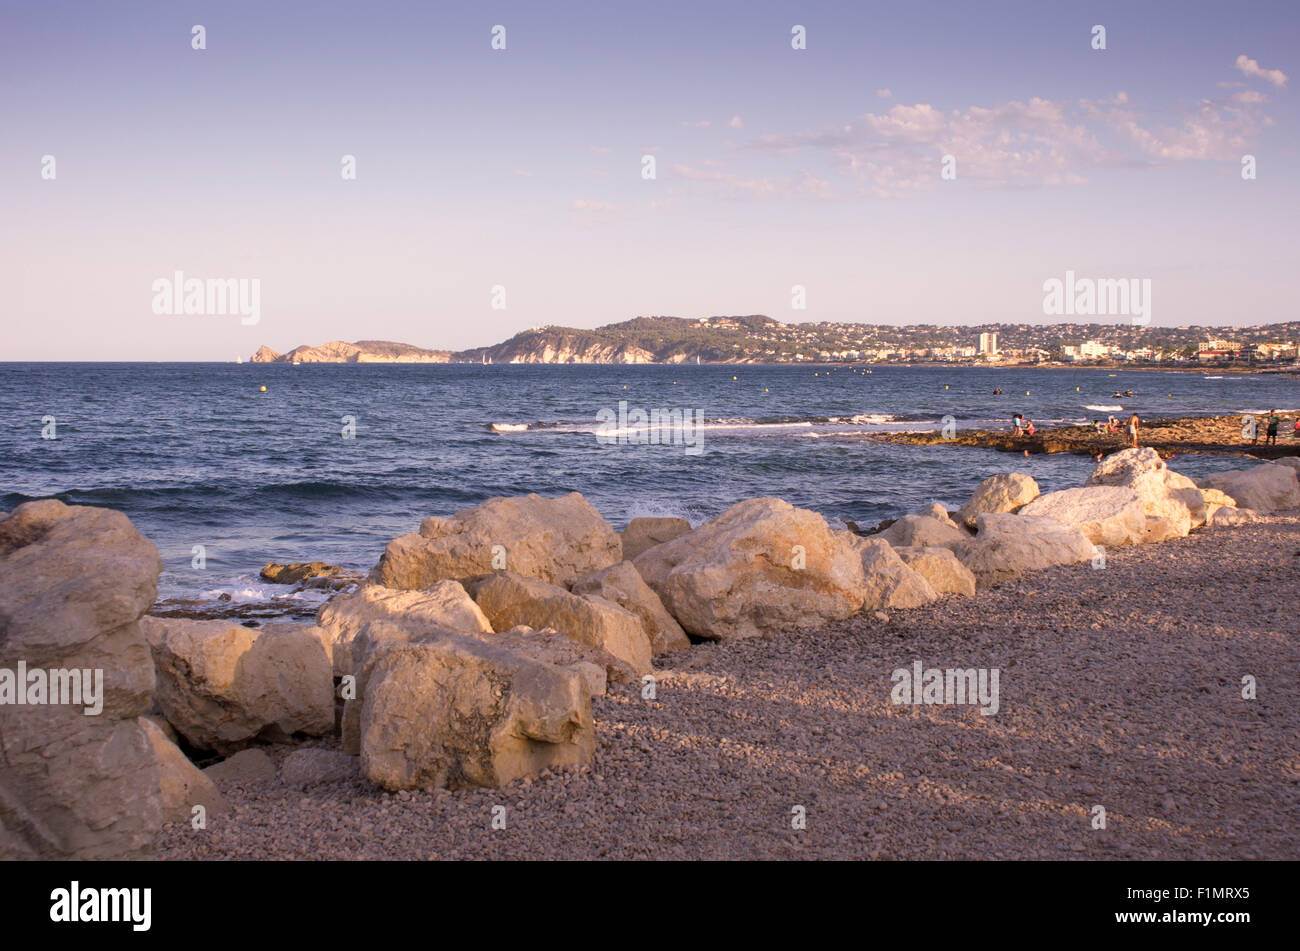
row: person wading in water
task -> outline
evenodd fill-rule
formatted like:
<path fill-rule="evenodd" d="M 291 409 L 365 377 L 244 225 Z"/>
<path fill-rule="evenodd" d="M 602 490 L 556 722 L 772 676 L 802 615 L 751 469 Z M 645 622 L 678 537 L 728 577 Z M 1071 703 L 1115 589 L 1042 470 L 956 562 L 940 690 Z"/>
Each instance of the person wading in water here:
<path fill-rule="evenodd" d="M 1128 445 L 1133 448 L 1137 448 L 1138 444 L 1138 430 L 1140 422 L 1138 414 L 1135 412 L 1128 418 L 1127 425 Z"/>

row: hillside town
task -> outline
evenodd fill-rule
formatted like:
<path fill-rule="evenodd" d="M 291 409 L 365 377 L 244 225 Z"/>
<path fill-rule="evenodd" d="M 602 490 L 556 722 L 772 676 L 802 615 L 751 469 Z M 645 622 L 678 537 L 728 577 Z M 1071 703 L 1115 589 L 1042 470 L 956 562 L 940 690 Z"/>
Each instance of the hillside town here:
<path fill-rule="evenodd" d="M 548 325 L 525 330 L 498 344 L 456 352 L 383 341 L 330 342 L 320 346 L 299 346 L 282 354 L 265 346 L 250 358 L 253 363 L 403 363 L 726 364 L 835 363 L 875 364 L 1046 365 L 1146 366 L 1168 368 L 1216 367 L 1264 370 L 1286 368 L 1296 364 L 1300 321 L 1237 328 L 1192 326 L 1145 327 L 1110 324 L 993 324 L 967 327 L 926 325 L 901 326 L 828 322 L 787 324 L 762 315 L 695 318 L 641 317 L 592 329 Z"/>

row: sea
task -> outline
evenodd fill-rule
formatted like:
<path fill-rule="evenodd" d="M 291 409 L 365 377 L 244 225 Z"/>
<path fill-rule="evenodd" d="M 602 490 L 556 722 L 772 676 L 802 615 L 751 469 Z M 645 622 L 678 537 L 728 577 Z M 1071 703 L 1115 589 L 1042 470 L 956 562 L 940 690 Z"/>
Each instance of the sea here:
<path fill-rule="evenodd" d="M 582 493 L 617 529 L 636 516 L 678 516 L 698 524 L 746 497 L 775 496 L 821 513 L 834 524 L 870 526 L 936 501 L 955 509 L 986 476 L 1005 471 L 1028 472 L 1048 491 L 1080 484 L 1094 465 L 1087 457 L 1064 454 L 1021 456 L 980 449 L 886 444 L 871 438 L 881 431 L 1009 426 L 1012 413 L 1024 412 L 1040 427 L 1138 412 L 1143 417 L 1255 413 L 1300 406 L 1296 379 L 1273 375 L 1079 369 L 722 365 L 464 365 L 0 363 L 0 401 L 8 417 L 0 432 L 0 511 L 44 497 L 121 510 L 161 551 L 160 598 L 236 602 L 291 598 L 308 602 L 326 595 L 266 584 L 258 574 L 264 563 L 321 561 L 367 571 L 392 537 L 415 530 L 428 515 L 447 516 L 498 495 Z M 1179 456 L 1171 466 L 1190 475 L 1252 464 L 1237 457 Z M 636 443 L 638 411 L 698 425 L 658 430 L 659 443 Z"/>

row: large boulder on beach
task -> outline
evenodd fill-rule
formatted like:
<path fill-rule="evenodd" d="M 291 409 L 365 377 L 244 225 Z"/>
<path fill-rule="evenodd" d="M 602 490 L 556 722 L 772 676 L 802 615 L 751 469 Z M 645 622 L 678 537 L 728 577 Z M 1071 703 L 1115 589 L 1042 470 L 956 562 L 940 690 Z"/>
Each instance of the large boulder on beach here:
<path fill-rule="evenodd" d="M 1037 498 L 1040 493 L 1039 485 L 1031 476 L 1019 473 L 1003 473 L 985 479 L 977 487 L 969 500 L 958 512 L 955 520 L 969 528 L 975 528 L 978 515 L 987 513 L 991 514 L 1014 513 Z"/>
<path fill-rule="evenodd" d="M 1238 507 L 1252 510 L 1260 514 L 1289 510 L 1300 507 L 1300 482 L 1297 477 L 1297 470 L 1288 466 L 1269 463 L 1249 468 L 1212 473 L 1200 480 L 1200 485 L 1222 491 L 1235 500 Z"/>
<path fill-rule="evenodd" d="M 477 786 L 498 787 L 545 770 L 588 763 L 596 747 L 590 695 L 581 675 L 525 656 L 490 640 L 461 636 L 448 636 L 424 643 L 387 647 L 374 659 L 361 715 L 360 757 L 362 773 L 386 790 Z"/>
<path fill-rule="evenodd" d="M 1025 572 L 1093 559 L 1099 552 L 1079 528 L 1047 517 L 1031 517 L 1018 514 L 981 514 L 977 519 L 977 536 L 957 547 L 956 555 L 975 576 L 980 587 L 1015 579 Z"/>
<path fill-rule="evenodd" d="M 158 675 L 157 704 L 169 723 L 194 747 L 228 754 L 260 738 L 281 739 L 295 733 L 319 735 L 331 732 L 334 726 L 333 674 L 329 651 L 321 631 L 313 626 L 279 623 L 258 630 L 216 619 L 208 621 L 146 618 L 142 623 L 151 648 Z"/>
<path fill-rule="evenodd" d="M 861 555 L 847 540 L 852 534 L 833 532 L 822 516 L 775 498 L 756 498 L 737 503 L 712 520 L 675 539 L 644 551 L 633 565 L 688 634 L 711 639 L 742 638 L 806 628 L 850 616 L 862 607 L 864 578 Z"/>
<path fill-rule="evenodd" d="M 1147 516 L 1136 492 L 1130 488 L 1115 486 L 1089 486 L 1052 492 L 1042 495 L 1021 509 L 1018 514 L 1025 517 L 1042 516 L 1078 527 L 1092 543 L 1109 547 L 1143 543 L 1146 530 Z"/>
<path fill-rule="evenodd" d="M 417 533 L 407 534 L 391 540 L 369 580 L 392 589 L 422 589 L 444 579 L 463 580 L 501 569 L 566 587 L 579 577 L 623 560 L 621 544 L 618 534 L 580 494 L 575 492 L 551 500 L 535 494 L 520 497 L 494 498 L 476 507 L 458 512 L 450 518 L 426 518 Z"/>
<path fill-rule="evenodd" d="M 345 699 L 341 725 L 342 748 L 346 754 L 360 754 L 361 732 L 361 715 L 375 659 L 387 649 L 397 645 L 431 643 L 445 637 L 475 637 L 539 662 L 567 669 L 582 677 L 592 695 L 604 695 L 607 683 L 631 684 L 641 675 L 628 664 L 604 650 L 581 642 L 550 628 L 538 630 L 522 625 L 496 633 L 473 632 L 457 633 L 435 628 L 421 631 L 416 627 L 385 619 L 377 619 L 364 627 L 352 641 L 354 679 L 349 689 L 343 692 Z"/>
<path fill-rule="evenodd" d="M 690 531 L 691 525 L 686 519 L 666 517 L 640 517 L 632 519 L 620 535 L 622 546 L 622 558 L 630 562 L 647 549 L 671 540 Z"/>
<path fill-rule="evenodd" d="M 968 533 L 959 528 L 956 524 L 945 516 L 941 518 L 931 514 L 903 515 L 878 535 L 892 546 L 925 547 L 936 547 L 951 548 L 970 537 Z"/>
<path fill-rule="evenodd" d="M 318 610 L 317 623 L 330 647 L 334 674 L 341 677 L 353 673 L 351 644 L 357 633 L 371 620 L 386 619 L 421 630 L 439 629 L 452 632 L 478 631 L 492 634 L 492 626 L 485 615 L 459 582 L 444 579 L 423 589 L 401 590 L 374 584 L 365 584 L 353 592 L 336 596 Z"/>
<path fill-rule="evenodd" d="M 612 601 L 598 595 L 575 594 L 559 586 L 508 572 L 489 576 L 473 584 L 474 597 L 495 630 L 506 630 L 520 624 L 534 629 L 552 628 L 578 641 L 604 650 L 627 663 L 640 674 L 650 673 L 652 653 L 651 641 L 639 617 Z"/>
<path fill-rule="evenodd" d="M 1085 481 L 1085 486 L 1110 486 L 1128 488 L 1136 492 L 1146 515 L 1165 519 L 1172 525 L 1178 537 L 1185 536 L 1195 527 L 1205 523 L 1205 503 L 1198 487 L 1190 478 L 1169 469 L 1154 448 L 1128 448 L 1104 458 Z"/>
<path fill-rule="evenodd" d="M 968 596 L 975 595 L 976 581 L 974 574 L 962 564 L 951 549 L 943 547 L 919 547 L 901 546 L 893 549 L 906 566 L 923 578 L 938 595 L 956 594 Z"/>
<path fill-rule="evenodd" d="M 0 859 L 129 859 L 150 857 L 156 850 L 163 814 L 158 761 L 138 718 L 147 712 L 154 687 L 154 665 L 139 621 L 154 601 L 161 563 L 156 547 L 138 533 L 124 514 L 107 509 L 66 505 L 53 499 L 24 503 L 0 521 L 0 694 L 6 701 L 0 704 Z M 19 689 L 29 703 L 15 704 Z"/>
<path fill-rule="evenodd" d="M 863 585 L 861 590 L 864 610 L 904 609 L 918 607 L 938 599 L 938 593 L 921 574 L 914 570 L 898 555 L 893 547 L 881 537 L 862 538 L 851 533 L 842 533 L 843 541 L 858 553 L 863 569 Z"/>
<path fill-rule="evenodd" d="M 615 603 L 637 617 L 649 639 L 652 653 L 656 655 L 689 647 L 690 641 L 676 620 L 670 615 L 657 594 L 647 585 L 631 562 L 625 561 L 579 579 L 571 587 L 573 593 L 581 595 L 594 595 Z"/>
<path fill-rule="evenodd" d="M 192 763 L 167 735 L 150 718 L 142 717 L 139 722 L 157 759 L 164 820 L 190 822 L 195 816 L 194 806 L 202 806 L 205 818 L 226 812 L 226 801 L 210 777 Z"/>

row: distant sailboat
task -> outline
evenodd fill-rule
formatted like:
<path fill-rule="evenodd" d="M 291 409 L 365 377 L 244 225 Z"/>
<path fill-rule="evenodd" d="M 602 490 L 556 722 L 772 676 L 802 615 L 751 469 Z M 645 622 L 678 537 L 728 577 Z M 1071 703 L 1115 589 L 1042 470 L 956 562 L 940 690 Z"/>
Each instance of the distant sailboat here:
<path fill-rule="evenodd" d="M 700 365 L 700 357 L 697 353 L 697 366 Z"/>
<path fill-rule="evenodd" d="M 242 364 L 242 356 L 237 356 L 236 361 L 237 364 Z"/>

